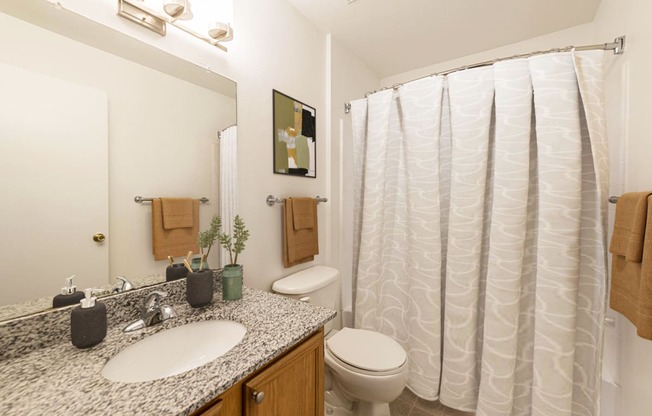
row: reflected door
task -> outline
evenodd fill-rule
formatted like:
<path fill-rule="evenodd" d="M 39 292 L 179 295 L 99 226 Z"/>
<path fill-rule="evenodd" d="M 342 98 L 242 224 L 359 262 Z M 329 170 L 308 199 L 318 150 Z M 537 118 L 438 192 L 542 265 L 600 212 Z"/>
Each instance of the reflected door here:
<path fill-rule="evenodd" d="M 104 92 L 21 68 L 0 63 L 0 205 L 0 281 L 3 287 L 0 293 L 0 306 L 60 293 L 66 277 L 76 273 L 76 283 L 79 289 L 108 284 L 108 235 L 104 242 L 93 241 L 94 233 L 108 234 L 108 118 L 107 97 Z"/>

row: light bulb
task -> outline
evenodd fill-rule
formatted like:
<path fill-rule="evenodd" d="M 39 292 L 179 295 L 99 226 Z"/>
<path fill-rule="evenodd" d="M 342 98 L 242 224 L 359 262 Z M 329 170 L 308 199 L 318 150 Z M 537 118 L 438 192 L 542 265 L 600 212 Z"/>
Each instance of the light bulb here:
<path fill-rule="evenodd" d="M 213 39 L 217 41 L 229 41 L 233 39 L 233 31 L 229 24 L 224 23 L 220 22 L 214 22 L 210 27 L 208 31 L 208 35 Z"/>
<path fill-rule="evenodd" d="M 185 0 L 165 0 L 163 7 L 164 11 L 170 16 L 174 18 L 177 18 L 183 14 L 185 10 Z"/>

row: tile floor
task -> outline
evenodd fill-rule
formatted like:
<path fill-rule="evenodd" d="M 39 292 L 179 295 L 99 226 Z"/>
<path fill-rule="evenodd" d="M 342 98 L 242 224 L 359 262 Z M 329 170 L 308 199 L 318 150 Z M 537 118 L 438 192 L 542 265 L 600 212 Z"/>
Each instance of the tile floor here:
<path fill-rule="evenodd" d="M 437 401 L 435 402 L 430 402 L 417 397 L 416 395 L 406 388 L 401 395 L 394 401 L 390 403 L 391 416 L 474 416 L 474 413 L 464 412 L 448 408 Z"/>

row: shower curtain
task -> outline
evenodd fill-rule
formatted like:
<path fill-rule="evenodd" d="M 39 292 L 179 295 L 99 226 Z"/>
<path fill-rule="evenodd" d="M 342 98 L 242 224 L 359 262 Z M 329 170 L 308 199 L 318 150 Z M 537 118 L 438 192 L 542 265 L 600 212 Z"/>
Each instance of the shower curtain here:
<path fill-rule="evenodd" d="M 220 156 L 219 164 L 220 174 L 219 186 L 220 192 L 220 216 L 222 220 L 222 230 L 228 234 L 232 234 L 233 220 L 237 214 L 237 126 L 233 125 L 221 131 L 219 136 Z M 220 267 L 231 263 L 230 257 L 228 251 L 220 247 Z"/>
<path fill-rule="evenodd" d="M 396 90 L 385 90 L 351 104 L 355 174 L 354 279 L 355 290 L 355 326 L 388 334 L 405 348 L 409 359 L 408 387 L 421 397 L 482 416 L 598 416 L 606 274 L 606 195 L 608 184 L 608 161 L 602 85 L 604 51 L 547 54 L 413 81 Z"/>

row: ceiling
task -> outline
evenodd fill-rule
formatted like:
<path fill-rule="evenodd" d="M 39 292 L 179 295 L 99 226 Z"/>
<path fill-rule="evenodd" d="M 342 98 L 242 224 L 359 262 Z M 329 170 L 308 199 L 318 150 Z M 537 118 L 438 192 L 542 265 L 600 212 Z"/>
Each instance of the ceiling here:
<path fill-rule="evenodd" d="M 381 78 L 513 43 L 592 21 L 601 0 L 358 0 L 349 4 L 347 0 L 287 0 L 325 33 L 331 33 L 336 40 L 368 64 Z"/>

